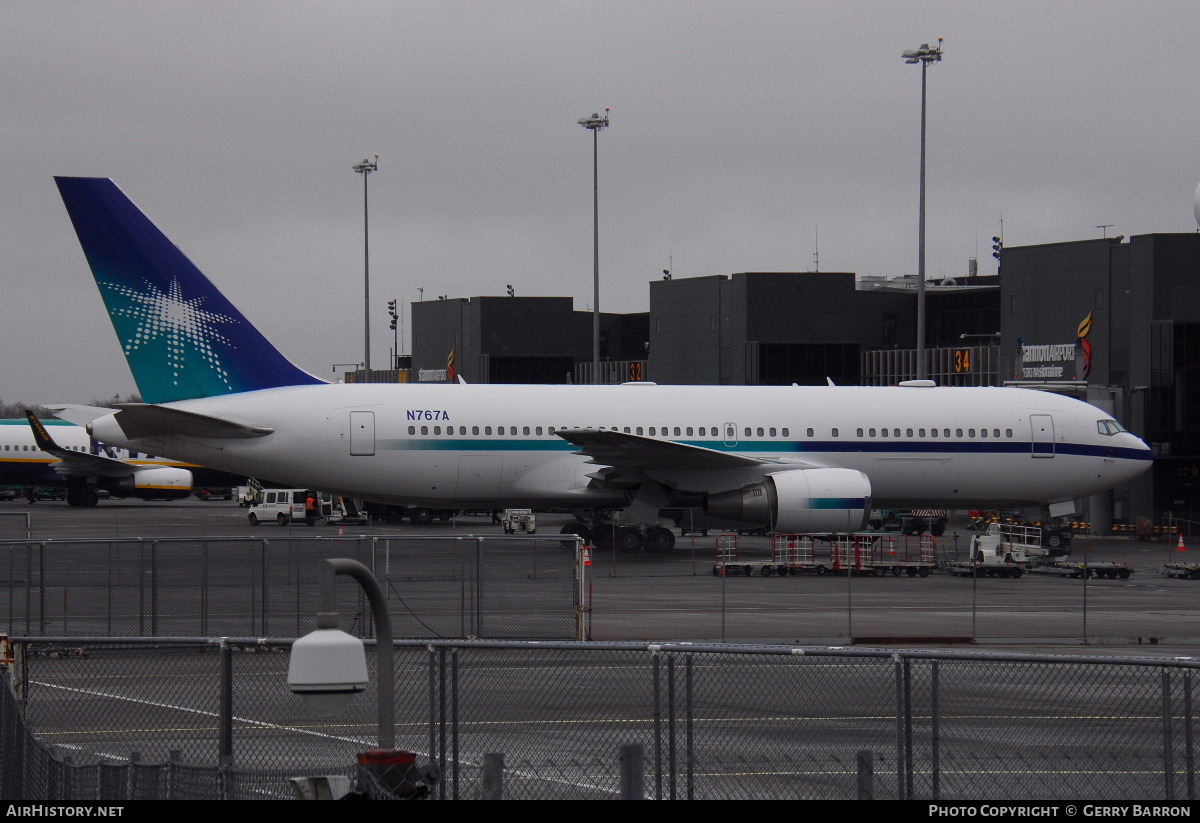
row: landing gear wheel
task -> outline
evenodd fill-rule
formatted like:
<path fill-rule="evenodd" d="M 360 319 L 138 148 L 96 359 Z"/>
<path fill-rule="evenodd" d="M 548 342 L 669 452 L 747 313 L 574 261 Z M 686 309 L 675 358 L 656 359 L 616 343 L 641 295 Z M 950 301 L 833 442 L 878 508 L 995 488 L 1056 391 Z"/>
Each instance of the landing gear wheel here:
<path fill-rule="evenodd" d="M 431 524 L 435 516 L 434 512 L 427 508 L 416 508 L 410 515 L 411 522 L 415 525 L 425 526 Z"/>
<path fill-rule="evenodd" d="M 585 543 L 588 542 L 590 535 L 590 529 L 582 523 L 576 521 L 563 525 L 560 531 L 560 535 L 575 535 L 582 539 Z M 574 540 L 569 539 L 565 539 L 560 542 L 561 547 L 565 549 L 572 549 L 576 544 Z"/>
<path fill-rule="evenodd" d="M 646 547 L 646 543 L 639 529 L 635 527 L 623 527 L 618 530 L 617 537 L 619 550 L 627 553 L 631 553 L 643 551 Z"/>
<path fill-rule="evenodd" d="M 97 505 L 99 497 L 97 493 L 92 489 L 88 488 L 73 488 L 66 491 L 66 500 L 69 505 L 76 507 L 93 507 Z"/>
<path fill-rule="evenodd" d="M 656 527 L 649 530 L 646 537 L 647 543 L 651 551 L 664 554 L 672 551 L 676 542 L 673 532 L 666 528 L 660 527 Z"/>
<path fill-rule="evenodd" d="M 612 548 L 612 530 L 610 526 L 602 524 L 593 530 L 591 534 L 591 543 L 594 548 L 598 550 L 607 550 Z"/>

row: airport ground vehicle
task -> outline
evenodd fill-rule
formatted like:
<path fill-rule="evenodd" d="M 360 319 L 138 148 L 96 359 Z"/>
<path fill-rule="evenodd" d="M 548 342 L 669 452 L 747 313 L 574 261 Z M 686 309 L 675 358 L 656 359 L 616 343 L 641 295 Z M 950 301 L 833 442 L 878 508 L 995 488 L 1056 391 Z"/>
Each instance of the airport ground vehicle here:
<path fill-rule="evenodd" d="M 950 514 L 948 510 L 937 509 L 895 510 L 888 509 L 875 513 L 870 517 L 869 523 L 873 529 L 885 531 L 899 531 L 906 535 L 916 535 L 928 533 L 934 536 L 941 536 L 945 532 Z"/>
<path fill-rule="evenodd" d="M 264 522 L 275 522 L 282 526 L 288 525 L 294 521 L 304 522 L 306 515 L 306 499 L 311 495 L 315 495 L 319 501 L 319 520 L 330 523 L 345 513 L 340 508 L 340 500 L 336 502 L 331 494 L 304 489 L 260 489 L 257 498 L 249 507 L 248 518 L 251 525 L 257 525 Z"/>
<path fill-rule="evenodd" d="M 20 494 L 22 490 L 18 487 L 8 486 L 0 487 L 0 500 L 8 501 L 16 499 Z"/>
<path fill-rule="evenodd" d="M 713 575 L 731 575 L 792 576 L 806 574 L 850 574 L 858 576 L 902 576 L 926 578 L 937 566 L 936 540 L 929 536 L 882 535 L 875 533 L 857 533 L 846 535 L 812 534 L 798 535 L 775 535 L 772 539 L 772 558 L 768 561 L 742 559 L 738 558 L 736 534 L 718 535 Z"/>
<path fill-rule="evenodd" d="M 536 533 L 536 518 L 532 509 L 524 508 L 511 508 L 504 511 L 502 517 L 502 523 L 505 534 L 521 533 L 532 534 Z"/>
<path fill-rule="evenodd" d="M 227 487 L 200 487 L 193 490 L 194 496 L 202 500 L 234 500 L 234 489 Z"/>

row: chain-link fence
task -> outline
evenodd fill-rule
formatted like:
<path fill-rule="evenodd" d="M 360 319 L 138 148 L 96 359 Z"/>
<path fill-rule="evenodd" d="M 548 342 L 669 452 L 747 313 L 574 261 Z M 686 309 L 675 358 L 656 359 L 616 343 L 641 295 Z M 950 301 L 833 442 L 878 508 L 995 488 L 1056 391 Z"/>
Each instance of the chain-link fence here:
<path fill-rule="evenodd" d="M 671 644 L 660 645 L 547 642 L 432 641 L 395 644 L 395 745 L 440 768 L 432 799 L 476 799 L 498 783 L 484 773 L 503 756 L 503 797 L 511 799 L 616 799 L 623 796 L 622 752 L 632 745 L 644 754 L 637 776 L 646 796 L 658 799 L 846 799 L 1176 801 L 1195 800 L 1193 674 L 1200 660 Z M 25 638 L 15 642 L 11 669 L 16 698 L 0 689 L 0 770 L 9 799 L 293 798 L 292 777 L 330 776 L 354 781 L 358 756 L 379 741 L 378 694 L 372 685 L 346 712 L 331 719 L 316 718 L 286 688 L 289 643 L 246 639 L 148 639 Z"/>
<path fill-rule="evenodd" d="M 298 636 L 311 628 L 319 559 L 344 556 L 369 566 L 386 590 L 397 637 L 524 639 L 583 639 L 580 567 L 574 538 L 531 536 L 340 536 L 332 537 L 102 539 L 98 540 L 0 541 L 0 616 L 13 634 L 127 637 L 196 636 Z M 361 602 L 346 605 L 343 614 L 369 616 Z"/>

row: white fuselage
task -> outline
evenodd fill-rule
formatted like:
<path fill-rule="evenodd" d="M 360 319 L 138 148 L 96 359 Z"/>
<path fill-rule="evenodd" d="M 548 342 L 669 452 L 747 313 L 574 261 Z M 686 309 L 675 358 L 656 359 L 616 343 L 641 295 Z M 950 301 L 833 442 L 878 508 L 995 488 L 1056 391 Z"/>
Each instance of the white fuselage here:
<path fill-rule="evenodd" d="M 628 503 L 628 492 L 591 482 L 588 477 L 602 467 L 554 432 L 564 429 L 604 429 L 756 458 L 772 464 L 770 471 L 821 466 L 852 468 L 867 475 L 876 506 L 962 506 L 1043 504 L 1087 497 L 1139 474 L 1150 466 L 1150 453 L 1143 442 L 1114 424 L 1105 432 L 1108 413 L 1075 399 L 1041 391 L 1002 388 L 896 387 L 791 387 L 508 385 L 335 384 L 268 389 L 172 403 L 164 405 L 273 431 L 262 438 L 224 439 L 173 435 L 129 440 L 111 415 L 92 422 L 91 431 L 100 440 L 255 477 L 267 477 L 362 499 L 439 507 L 527 506 L 565 508 L 620 507 Z M 646 474 L 672 493 L 701 494 L 737 488 L 762 478 L 762 469 L 674 469 L 669 465 L 643 467 Z"/>

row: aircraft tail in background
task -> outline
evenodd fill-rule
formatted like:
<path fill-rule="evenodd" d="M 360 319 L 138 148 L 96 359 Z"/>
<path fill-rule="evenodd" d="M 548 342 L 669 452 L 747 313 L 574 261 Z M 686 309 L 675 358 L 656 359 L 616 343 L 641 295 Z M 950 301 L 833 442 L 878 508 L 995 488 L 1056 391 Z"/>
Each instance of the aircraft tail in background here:
<path fill-rule="evenodd" d="M 325 382 L 297 367 L 275 348 L 225 297 L 185 255 L 107 178 L 55 177 L 56 182 L 144 402 L 152 404 L 286 386 L 319 384 Z"/>

